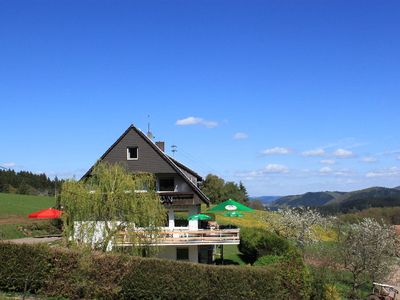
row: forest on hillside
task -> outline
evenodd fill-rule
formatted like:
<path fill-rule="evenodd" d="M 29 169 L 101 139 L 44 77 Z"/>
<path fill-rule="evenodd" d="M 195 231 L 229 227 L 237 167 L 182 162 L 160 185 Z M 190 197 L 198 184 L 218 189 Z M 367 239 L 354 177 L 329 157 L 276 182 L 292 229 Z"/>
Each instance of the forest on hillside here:
<path fill-rule="evenodd" d="M 37 174 L 27 171 L 21 171 L 17 172 L 13 170 L 10 169 L 6 170 L 0 170 L 0 192 L 7 193 L 13 193 L 31 195 L 47 195 L 52 196 L 61 189 L 62 180 L 59 180 L 56 176 L 54 179 L 50 179 L 45 173 Z"/>

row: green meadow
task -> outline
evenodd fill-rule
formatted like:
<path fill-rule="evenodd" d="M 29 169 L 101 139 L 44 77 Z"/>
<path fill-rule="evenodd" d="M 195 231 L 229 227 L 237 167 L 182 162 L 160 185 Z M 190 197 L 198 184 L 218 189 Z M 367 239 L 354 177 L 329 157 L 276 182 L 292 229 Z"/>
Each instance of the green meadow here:
<path fill-rule="evenodd" d="M 0 193 L 0 239 L 13 239 L 47 233 L 42 229 L 47 227 L 47 221 L 29 219 L 27 214 L 43 209 L 55 206 L 55 201 L 54 197 L 25 195 Z"/>
<path fill-rule="evenodd" d="M 22 195 L 16 194 L 0 193 L 0 218 L 11 216 L 20 216 L 27 217 L 28 214 L 35 211 L 51 207 L 55 205 L 55 197 L 42 196 Z"/>

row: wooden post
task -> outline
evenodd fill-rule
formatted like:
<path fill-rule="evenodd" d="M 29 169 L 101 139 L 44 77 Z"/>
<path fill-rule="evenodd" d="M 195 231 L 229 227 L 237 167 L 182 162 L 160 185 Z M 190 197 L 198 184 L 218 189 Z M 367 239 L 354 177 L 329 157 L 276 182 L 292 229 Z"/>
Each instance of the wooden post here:
<path fill-rule="evenodd" d="M 224 265 L 224 245 L 221 245 L 221 264 Z"/>

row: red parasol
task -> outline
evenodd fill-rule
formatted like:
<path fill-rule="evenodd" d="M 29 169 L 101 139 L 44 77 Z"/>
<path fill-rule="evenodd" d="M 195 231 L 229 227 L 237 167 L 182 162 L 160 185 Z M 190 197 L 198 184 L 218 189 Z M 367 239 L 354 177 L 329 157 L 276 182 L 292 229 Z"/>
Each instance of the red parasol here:
<path fill-rule="evenodd" d="M 28 215 L 28 218 L 49 218 L 47 219 L 59 218 L 61 217 L 62 211 L 53 208 L 50 208 L 35 212 L 34 212 Z"/>

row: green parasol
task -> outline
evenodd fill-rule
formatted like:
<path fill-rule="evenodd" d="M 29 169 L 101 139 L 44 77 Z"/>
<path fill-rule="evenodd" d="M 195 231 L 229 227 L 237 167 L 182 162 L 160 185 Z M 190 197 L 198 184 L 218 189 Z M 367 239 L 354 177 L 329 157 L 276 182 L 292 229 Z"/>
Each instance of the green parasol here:
<path fill-rule="evenodd" d="M 213 218 L 205 214 L 194 214 L 196 215 L 192 215 L 187 219 L 190 220 L 210 220 Z"/>
<path fill-rule="evenodd" d="M 210 212 L 216 212 L 220 211 L 229 212 L 238 211 L 247 212 L 251 212 L 254 210 L 242 204 L 231 199 L 229 199 L 219 204 L 208 210 Z"/>
<path fill-rule="evenodd" d="M 229 211 L 223 214 L 223 215 L 227 217 L 243 217 L 243 214 L 237 211 Z"/>
<path fill-rule="evenodd" d="M 219 204 L 208 210 L 208 212 L 225 212 L 223 216 L 232 217 L 241 217 L 244 215 L 240 212 L 250 212 L 254 211 L 253 209 L 231 199 L 229 199 Z M 224 252 L 223 248 L 224 246 L 222 243 L 221 245 L 221 261 L 223 265 L 224 263 Z"/>

